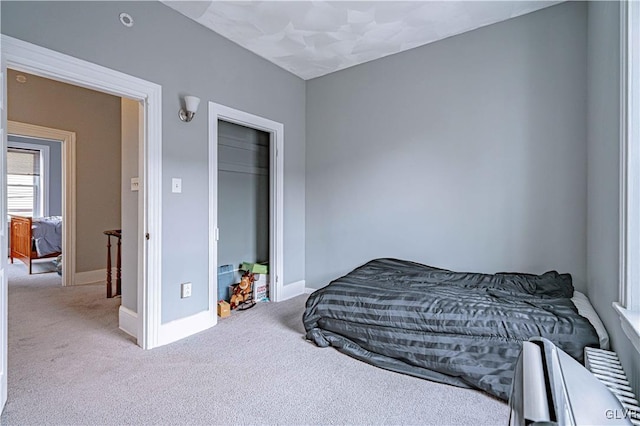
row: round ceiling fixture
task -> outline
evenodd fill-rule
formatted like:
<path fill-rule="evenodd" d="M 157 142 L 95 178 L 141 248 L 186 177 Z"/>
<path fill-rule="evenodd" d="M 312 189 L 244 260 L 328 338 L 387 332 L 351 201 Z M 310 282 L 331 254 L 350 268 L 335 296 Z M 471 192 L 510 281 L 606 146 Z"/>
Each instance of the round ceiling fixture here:
<path fill-rule="evenodd" d="M 16 76 L 16 81 L 19 83 L 26 83 L 27 79 L 26 76 L 20 74 Z"/>
<path fill-rule="evenodd" d="M 119 18 L 121 23 L 126 27 L 131 27 L 134 25 L 134 21 L 131 15 L 127 14 L 129 13 L 120 13 Z"/>

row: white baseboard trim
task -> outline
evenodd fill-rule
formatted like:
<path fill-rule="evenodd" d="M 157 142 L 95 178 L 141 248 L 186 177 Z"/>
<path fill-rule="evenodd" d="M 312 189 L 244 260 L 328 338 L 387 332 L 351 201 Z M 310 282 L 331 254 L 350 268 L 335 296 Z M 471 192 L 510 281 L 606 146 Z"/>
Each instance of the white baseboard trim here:
<path fill-rule="evenodd" d="M 299 280 L 301 281 L 294 282 L 283 286 L 282 291 L 282 296 L 279 301 L 284 301 L 300 295 L 305 293 L 305 280 Z"/>
<path fill-rule="evenodd" d="M 317 290 L 317 289 L 306 287 L 305 286 L 304 293 L 306 294 L 310 294 Z"/>
<path fill-rule="evenodd" d="M 119 309 L 119 328 L 126 333 L 135 338 L 137 338 L 138 334 L 138 317 L 137 313 L 121 305 Z"/>
<path fill-rule="evenodd" d="M 75 274 L 74 285 L 80 285 L 93 284 L 101 282 L 106 282 L 106 269 L 97 270 L 82 272 L 76 272 Z"/>
<path fill-rule="evenodd" d="M 211 312 L 207 311 L 202 311 L 200 313 L 184 318 L 165 323 L 160 325 L 158 339 L 158 346 L 166 345 L 200 332 L 212 327 L 217 324 L 217 315 L 211 315 Z"/>

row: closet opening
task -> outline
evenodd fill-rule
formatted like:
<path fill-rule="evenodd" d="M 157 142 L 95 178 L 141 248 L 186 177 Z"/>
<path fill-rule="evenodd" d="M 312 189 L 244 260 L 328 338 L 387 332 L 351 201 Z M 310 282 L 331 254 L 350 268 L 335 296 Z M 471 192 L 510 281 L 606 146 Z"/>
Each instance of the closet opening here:
<path fill-rule="evenodd" d="M 218 251 L 218 301 L 223 300 L 230 303 L 230 309 L 244 310 L 253 307 L 256 303 L 269 301 L 269 178 L 270 174 L 269 155 L 270 134 L 264 131 L 218 119 L 218 226 L 219 230 Z"/>
<path fill-rule="evenodd" d="M 284 129 L 282 124 L 257 116 L 210 102 L 209 107 L 209 134 L 210 236 L 210 290 L 211 304 L 217 304 L 217 314 L 223 318 L 232 312 L 251 308 L 257 303 L 283 300 L 284 296 L 282 279 L 283 261 L 282 251 L 283 239 L 283 168 L 282 153 Z"/>

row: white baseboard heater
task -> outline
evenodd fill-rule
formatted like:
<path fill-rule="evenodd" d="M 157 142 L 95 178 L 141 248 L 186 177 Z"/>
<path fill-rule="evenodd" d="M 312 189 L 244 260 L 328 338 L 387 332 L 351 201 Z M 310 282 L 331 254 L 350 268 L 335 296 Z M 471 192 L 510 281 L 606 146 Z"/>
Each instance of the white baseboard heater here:
<path fill-rule="evenodd" d="M 585 348 L 585 365 L 592 373 L 597 378 L 610 389 L 612 393 L 616 396 L 623 406 L 623 412 L 618 413 L 616 412 L 608 413 L 612 416 L 616 416 L 625 417 L 631 421 L 633 425 L 640 426 L 640 405 L 632 389 L 616 353 L 611 351 L 592 348 Z"/>
<path fill-rule="evenodd" d="M 540 426 L 544 425 L 569 426 L 598 425 L 617 426 L 638 424 L 633 419 L 638 413 L 637 402 L 623 374 L 603 361 L 600 352 L 597 360 L 590 354 L 589 360 L 592 371 L 555 346 L 551 341 L 540 337 L 535 337 L 523 343 L 523 348 L 514 372 L 513 386 L 509 402 L 510 410 L 509 426 Z M 599 376 L 604 377 L 605 369 L 619 393 L 615 395 Z M 623 395 L 627 404 L 623 405 L 619 395 Z M 607 360 L 615 359 L 608 355 Z"/>

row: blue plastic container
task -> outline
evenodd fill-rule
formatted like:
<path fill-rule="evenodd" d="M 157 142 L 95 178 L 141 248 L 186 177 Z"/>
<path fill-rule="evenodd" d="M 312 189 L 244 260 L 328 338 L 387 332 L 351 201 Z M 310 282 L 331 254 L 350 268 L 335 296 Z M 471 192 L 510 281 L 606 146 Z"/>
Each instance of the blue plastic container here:
<path fill-rule="evenodd" d="M 229 286 L 236 283 L 236 276 L 235 269 L 234 265 L 223 265 L 218 267 L 218 300 L 224 300 L 228 302 L 230 301 Z"/>

